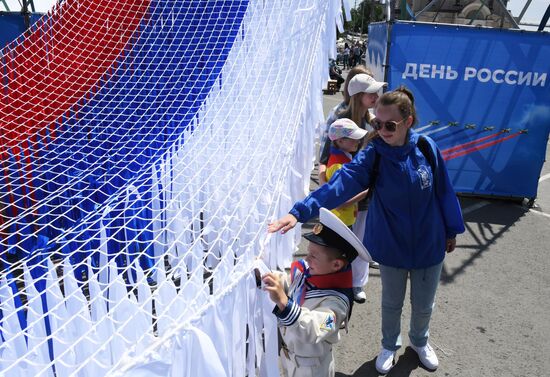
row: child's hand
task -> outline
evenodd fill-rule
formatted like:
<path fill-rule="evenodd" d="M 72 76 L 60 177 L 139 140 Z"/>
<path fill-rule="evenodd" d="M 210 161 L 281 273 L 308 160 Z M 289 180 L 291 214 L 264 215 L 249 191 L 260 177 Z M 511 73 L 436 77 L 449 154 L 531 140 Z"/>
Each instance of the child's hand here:
<path fill-rule="evenodd" d="M 278 231 L 281 230 L 281 233 L 284 234 L 288 231 L 295 227 L 297 223 L 297 219 L 292 215 L 288 214 L 283 217 L 272 223 L 268 224 L 268 231 L 269 233 L 273 233 Z"/>
<path fill-rule="evenodd" d="M 284 290 L 283 284 L 276 274 L 271 272 L 262 276 L 262 280 L 264 287 L 263 289 L 268 292 L 272 301 L 277 304 L 278 308 L 282 311 L 286 306 L 288 302 L 288 298 Z"/>

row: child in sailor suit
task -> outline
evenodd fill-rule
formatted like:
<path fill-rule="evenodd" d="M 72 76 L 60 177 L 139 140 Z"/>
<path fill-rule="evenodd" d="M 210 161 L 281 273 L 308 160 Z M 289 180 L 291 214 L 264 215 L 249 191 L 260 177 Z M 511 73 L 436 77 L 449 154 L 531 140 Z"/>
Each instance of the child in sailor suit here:
<path fill-rule="evenodd" d="M 276 304 L 273 313 L 277 316 L 283 345 L 280 354 L 283 375 L 289 377 L 313 376 L 318 377 L 334 377 L 335 371 L 332 346 L 340 340 L 339 330 L 347 325 L 353 301 L 351 261 L 358 255 L 369 262 L 370 258 L 364 246 L 348 227 L 331 212 L 322 207 L 320 215 L 320 223 L 315 225 L 312 232 L 303 236 L 309 240 L 308 253 L 305 259 L 294 262 L 291 267 L 290 277 L 283 273 L 267 273 L 261 278 L 265 289 Z M 289 286 L 287 291 L 284 286 Z"/>

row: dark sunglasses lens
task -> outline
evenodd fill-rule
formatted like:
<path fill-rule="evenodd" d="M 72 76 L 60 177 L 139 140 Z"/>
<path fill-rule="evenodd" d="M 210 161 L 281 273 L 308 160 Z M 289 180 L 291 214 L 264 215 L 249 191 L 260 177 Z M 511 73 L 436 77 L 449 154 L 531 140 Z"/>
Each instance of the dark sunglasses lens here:
<path fill-rule="evenodd" d="M 379 131 L 381 130 L 383 125 L 382 124 L 381 122 L 377 120 L 373 120 L 371 123 L 371 127 L 372 126 L 374 130 Z"/>
<path fill-rule="evenodd" d="M 393 121 L 389 121 L 385 123 L 385 125 L 386 129 L 390 132 L 395 132 L 397 127 L 397 123 Z"/>
<path fill-rule="evenodd" d="M 382 122 L 376 119 L 371 122 L 371 126 L 372 126 L 374 130 L 379 131 L 384 127 L 390 132 L 395 132 L 397 127 L 397 122 L 393 121 Z"/>

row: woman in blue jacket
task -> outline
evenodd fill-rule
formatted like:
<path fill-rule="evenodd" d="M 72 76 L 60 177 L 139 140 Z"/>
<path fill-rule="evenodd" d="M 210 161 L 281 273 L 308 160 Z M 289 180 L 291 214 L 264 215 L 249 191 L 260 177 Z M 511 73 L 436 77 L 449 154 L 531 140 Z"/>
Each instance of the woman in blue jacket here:
<path fill-rule="evenodd" d="M 418 134 L 410 128 L 417 122 L 413 95 L 408 89 L 401 87 L 380 97 L 375 108 L 376 115 L 371 124 L 375 130 L 368 145 L 349 163 L 344 165 L 328 182 L 294 205 L 289 214 L 268 226 L 271 233 L 281 230 L 283 234 L 294 227 L 298 221 L 303 223 L 318 215 L 320 207 L 334 209 L 368 187 L 373 190 L 367 218 L 364 243 L 375 261 L 379 262 L 382 285 L 382 348 L 377 358 L 376 367 L 380 373 L 386 373 L 392 368 L 396 351 L 401 347 L 400 322 L 408 276 L 411 282 L 411 313 L 409 337 L 411 346 L 418 354 L 421 362 L 428 369 L 435 370 L 438 366 L 438 359 L 433 349 L 428 343 L 429 325 L 445 253 L 454 251 L 456 244 L 456 235 L 465 231 L 460 206 L 449 179 L 443 158 L 433 140 Z"/>

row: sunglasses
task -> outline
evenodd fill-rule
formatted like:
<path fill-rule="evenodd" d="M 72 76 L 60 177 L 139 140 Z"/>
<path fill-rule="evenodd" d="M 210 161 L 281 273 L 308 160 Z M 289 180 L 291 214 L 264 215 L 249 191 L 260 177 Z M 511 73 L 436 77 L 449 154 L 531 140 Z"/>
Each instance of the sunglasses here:
<path fill-rule="evenodd" d="M 395 121 L 389 121 L 383 122 L 376 118 L 374 118 L 370 123 L 374 130 L 379 131 L 383 128 L 385 127 L 387 131 L 391 132 L 395 132 L 397 128 L 398 125 L 403 122 L 406 118 L 404 118 L 397 122 Z"/>

